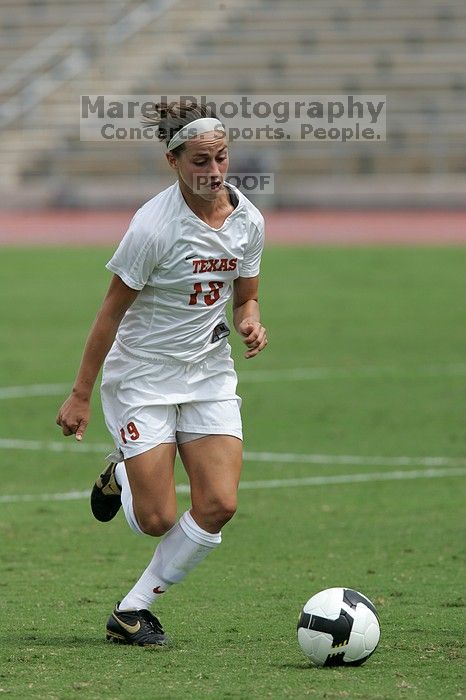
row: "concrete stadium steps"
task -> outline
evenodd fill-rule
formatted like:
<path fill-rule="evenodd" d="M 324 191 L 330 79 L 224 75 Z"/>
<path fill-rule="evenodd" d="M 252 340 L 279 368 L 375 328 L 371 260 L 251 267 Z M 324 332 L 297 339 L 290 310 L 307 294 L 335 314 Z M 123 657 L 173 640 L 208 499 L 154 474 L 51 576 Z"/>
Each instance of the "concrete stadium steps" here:
<path fill-rule="evenodd" d="M 348 69 L 348 52 L 323 51 L 319 52 L 297 52 L 294 44 L 289 51 L 278 56 L 276 52 L 265 53 L 257 50 L 239 54 L 237 49 L 227 53 L 226 49 L 213 59 L 212 54 L 199 51 L 187 53 L 181 56 L 174 53 L 168 57 L 172 61 L 181 69 L 187 68 L 194 60 L 197 67 L 210 69 L 213 62 L 216 70 L 229 70 L 233 60 L 236 67 L 244 69 L 266 69 L 277 72 L 294 73 L 316 68 L 317 67 L 329 75 L 346 73 Z M 449 46 L 431 49 L 421 55 L 412 55 L 396 45 L 388 53 L 384 50 L 369 50 L 364 46 L 364 52 L 350 52 L 351 72 L 383 75 L 388 74 L 398 75 L 403 74 L 442 74 L 446 71 L 460 72 L 460 65 L 466 65 L 466 46 L 460 45 L 458 49 L 453 49 Z"/>
<path fill-rule="evenodd" d="M 388 102 L 389 117 L 386 122 L 389 133 L 395 123 L 398 131 L 400 123 L 405 129 L 417 128 L 430 130 L 434 125 L 447 130 L 453 124 L 466 128 L 462 115 L 465 105 L 465 97 L 458 91 L 452 91 L 449 87 L 439 88 L 435 97 L 429 88 L 418 90 L 414 93 L 406 86 L 405 90 L 386 91 Z M 48 104 L 38 106 L 34 111 L 34 125 L 48 128 L 71 127 L 74 131 L 79 124 L 80 92 L 74 91 L 68 95 L 61 90 Z M 345 85 L 327 86 L 326 91 L 313 88 L 302 93 L 290 91 L 280 93 L 276 90 L 257 94 L 275 95 L 280 99 L 286 99 L 287 95 L 301 95 L 309 100 L 318 95 L 339 95 L 346 94 Z M 117 94 L 121 95 L 130 94 L 138 96 L 135 92 L 126 92 L 125 85 L 111 93 L 105 90 L 99 91 L 100 84 L 87 84 L 82 94 Z M 190 85 L 180 85 L 180 94 L 202 94 L 200 90 L 189 89 Z M 169 85 L 158 85 L 160 92 L 156 94 L 170 94 Z M 212 96 L 223 94 L 219 86 L 217 90 L 212 90 Z M 349 94 L 364 94 L 358 90 Z"/>
<path fill-rule="evenodd" d="M 31 0 L 2 0 L 2 16 L 0 20 L 0 30 L 6 26 L 20 27 L 28 30 L 32 25 L 36 27 L 50 27 L 61 26 L 69 23 L 78 24 L 88 24 L 92 25 L 103 20 L 108 20 L 118 16 L 132 6 L 140 4 L 140 0 L 80 0 L 76 2 L 72 0 L 47 0 L 43 2 L 31 2 Z"/>
<path fill-rule="evenodd" d="M 280 208 L 297 208 L 306 207 L 343 209 L 378 207 L 406 207 L 439 208 L 458 207 L 466 190 L 466 178 L 464 173 L 457 175 L 416 176 L 412 174 L 395 176 L 379 174 L 353 176 L 345 174 L 334 175 L 309 174 L 305 177 L 281 176 L 278 182 L 279 189 L 272 204 Z M 150 177 L 112 178 L 79 178 L 69 182 L 61 178 L 46 181 L 34 179 L 22 181 L 21 190 L 16 187 L 2 190 L 11 208 L 34 209 L 45 205 L 51 207 L 117 209 L 124 207 L 133 210 L 174 182 L 167 170 L 163 175 L 156 173 Z M 270 207 L 272 203 L 266 197 L 258 195 L 254 202 L 262 209 Z"/>
<path fill-rule="evenodd" d="M 35 174 L 39 177 L 41 170 L 51 171 L 49 164 L 55 156 L 61 163 L 64 144 L 71 152 L 75 146 L 76 137 L 79 124 L 79 94 L 131 94 L 135 92 L 134 77 L 127 69 L 128 57 L 133 55 L 133 49 L 140 46 L 142 35 L 149 31 L 152 56 L 159 57 L 160 62 L 168 49 L 173 47 L 174 42 L 182 45 L 185 38 L 183 27 L 186 23 L 196 26 L 205 24 L 205 16 L 200 12 L 199 3 L 191 0 L 178 0 L 160 18 L 146 23 L 136 35 L 117 47 L 102 47 L 94 63 L 76 79 L 63 85 L 34 108 L 33 128 L 29 117 L 22 118 L 11 128 L 5 129 L 0 137 L 0 152 L 2 156 L 2 171 L 0 182 L 5 185 L 20 181 L 22 176 L 27 177 Z M 143 53 L 135 62 L 135 73 L 140 82 L 148 64 Z M 219 11 L 217 20 L 213 18 L 212 25 L 221 24 L 229 18 L 227 13 Z M 151 26 L 157 27 L 158 39 L 154 48 Z M 140 0 L 132 0 L 124 5 L 142 6 Z M 235 7 L 241 6 L 247 0 L 235 0 Z M 108 7 L 108 2 L 96 0 L 96 4 Z M 209 10 L 210 2 L 202 0 L 205 9 Z M 62 6 L 68 3 L 55 0 L 54 5 Z M 38 129 L 42 129 L 42 138 L 36 139 Z M 225 0 L 225 4 L 233 7 L 233 0 Z M 96 153 L 95 143 L 90 152 Z M 19 0 L 19 5 L 24 4 L 24 0 Z M 95 169 L 90 166 L 90 174 Z"/>
<path fill-rule="evenodd" d="M 343 156 L 341 149 L 333 149 L 333 158 L 330 158 L 330 148 L 328 153 L 314 153 L 311 159 L 305 152 L 300 158 L 288 156 L 281 161 L 277 176 L 278 179 L 290 176 L 302 178 L 319 174 L 334 175 L 344 174 L 359 175 L 374 173 L 397 175 L 404 174 L 408 175 L 435 174 L 436 170 L 432 166 L 432 159 L 424 152 L 417 150 L 409 152 L 394 153 L 390 151 L 384 153 L 382 149 L 376 153 L 363 145 L 357 151 L 353 149 Z M 460 173 L 464 167 L 464 157 L 456 149 L 450 149 L 449 157 L 450 163 L 450 173 Z"/>
<path fill-rule="evenodd" d="M 309 175 L 346 173 L 355 175 L 366 172 L 390 174 L 411 173 L 416 174 L 442 172 L 441 160 L 433 162 L 430 154 L 433 147 L 439 156 L 448 158 L 450 171 L 460 173 L 464 166 L 466 136 L 453 134 L 448 143 L 443 140 L 436 141 L 434 136 L 424 133 L 417 138 L 411 137 L 403 144 L 396 146 L 391 142 L 377 144 L 376 149 L 366 143 L 321 143 L 314 141 L 307 147 L 295 142 L 286 146 L 279 143 L 263 143 L 255 152 L 261 171 L 272 171 L 278 177 L 284 176 L 305 177 Z M 165 169 L 162 146 L 156 141 L 139 143 L 119 142 L 106 143 L 90 142 L 81 144 L 74 150 L 69 144 L 56 151 L 50 160 L 45 156 L 37 162 L 27 160 L 23 164 L 23 177 L 32 177 L 42 172 L 50 176 L 70 178 L 105 177 L 126 178 L 145 175 L 151 177 L 157 173 L 161 176 Z M 231 148 L 232 171 L 241 171 L 241 159 L 236 156 L 238 146 L 244 148 L 244 144 L 233 144 Z M 266 162 L 273 153 L 272 163 Z"/>
<path fill-rule="evenodd" d="M 334 82 L 343 83 L 349 79 L 360 80 L 385 81 L 395 85 L 403 84 L 407 77 L 432 78 L 435 82 L 439 76 L 462 76 L 461 68 L 462 62 L 466 62 L 466 51 L 461 44 L 456 51 L 450 46 L 448 52 L 441 48 L 423 56 L 404 56 L 400 50 L 389 53 L 377 50 L 372 54 L 352 54 L 350 50 L 340 53 L 300 54 L 288 52 L 281 57 L 272 52 L 260 52 L 238 51 L 219 55 L 193 51 L 181 56 L 169 48 L 162 59 L 140 50 L 127 58 L 125 69 L 126 75 L 136 81 L 141 74 L 141 61 L 160 79 L 186 83 L 190 80 L 211 80 L 216 84 L 222 80 L 222 73 L 228 75 L 230 83 L 236 84 L 246 79 L 256 82 L 262 81 L 264 75 L 280 84 L 287 80 L 298 84 L 302 79 Z M 390 57 L 397 56 L 395 60 Z"/>
<path fill-rule="evenodd" d="M 164 85 L 169 94 L 206 94 L 206 86 L 209 94 L 254 93 L 266 95 L 281 94 L 313 94 L 352 93 L 380 95 L 392 91 L 413 93 L 413 88 L 423 89 L 432 96 L 438 91 L 442 93 L 464 90 L 466 80 L 459 69 L 455 73 L 449 74 L 388 75 L 378 76 L 369 72 L 365 75 L 356 72 L 341 76 L 337 73 L 315 75 L 310 67 L 299 72 L 280 75 L 271 70 L 255 70 L 248 73 L 236 74 L 231 79 L 231 87 L 226 91 L 224 77 L 213 65 L 210 69 L 198 67 L 189 76 L 183 69 L 170 71 L 171 82 L 163 72 L 156 83 L 158 88 Z M 174 91 L 173 82 L 177 83 Z"/>
<path fill-rule="evenodd" d="M 451 25 L 448 30 L 440 32 L 434 23 L 421 21 L 410 25 L 403 22 L 394 21 L 386 23 L 368 22 L 350 24 L 342 31 L 328 26 L 323 22 L 321 28 L 314 22 L 299 25 L 286 23 L 281 27 L 278 22 L 254 29 L 249 27 L 238 27 L 236 31 L 228 30 L 221 38 L 221 43 L 227 47 L 236 45 L 274 47 L 281 50 L 283 46 L 295 44 L 308 45 L 324 45 L 341 41 L 348 45 L 364 46 L 365 42 L 382 44 L 395 42 L 418 49 L 429 43 L 437 44 L 452 40 L 463 41 L 462 27 L 464 20 Z M 213 50 L 220 42 L 220 37 L 206 32 L 197 39 L 198 47 L 208 46 Z"/>
<path fill-rule="evenodd" d="M 280 0 L 250 0 L 247 7 L 242 16 L 254 17 L 266 8 L 270 14 L 284 19 L 291 16 L 295 18 L 321 17 L 327 20 L 335 20 L 340 21 L 352 18 L 373 18 L 384 20 L 389 18 L 418 19 L 420 11 L 424 17 L 442 21 L 450 21 L 466 16 L 466 8 L 463 0 L 446 0 L 442 2 L 435 0 L 411 0 L 407 2 L 403 0 L 376 1 L 368 0 L 353 0 L 349 3 L 332 4 L 325 0 L 288 0 L 284 2 Z"/>
<path fill-rule="evenodd" d="M 388 99 L 387 130 L 390 138 L 386 144 L 313 144 L 309 147 L 292 142 L 254 145 L 254 153 L 272 153 L 281 193 L 294 198 L 309 195 L 309 180 L 338 178 L 341 173 L 356 183 L 364 172 L 377 179 L 418 173 L 426 178 L 442 169 L 455 175 L 464 171 L 466 123 L 462 116 L 466 103 L 465 81 L 462 67 L 465 63 L 466 5 L 463 0 L 376 0 L 352 0 L 337 7 L 325 0 L 239 0 L 179 0 L 160 17 L 142 24 L 132 37 L 111 46 L 100 40 L 90 66 L 46 97 L 32 112 L 4 131 L 0 139 L 3 183 L 27 182 L 30 187 L 44 172 L 52 192 L 80 182 L 80 193 L 86 192 L 87 181 L 97 183 L 103 194 L 112 192 L 106 181 L 118 182 L 122 191 L 133 192 L 132 182 L 165 178 L 159 143 L 79 143 L 79 94 L 268 94 L 273 95 L 386 94 Z M 44 0 L 46 11 L 28 26 L 28 15 L 42 12 L 28 7 L 28 0 L 4 0 L 9 21 L 17 12 L 17 26 L 23 27 L 26 44 L 46 28 L 53 30 L 66 14 L 66 26 L 83 29 L 92 38 L 104 39 L 109 23 L 130 9 L 140 6 L 143 0 L 82 0 L 82 21 L 70 0 Z M 15 41 L 10 36 L 11 51 L 0 49 L 0 59 L 15 55 Z M 96 200 L 100 197 L 91 184 L 88 188 Z M 12 30 L 0 24 L 0 34 Z M 52 73 L 53 64 L 41 67 Z"/>
<path fill-rule="evenodd" d="M 396 154 L 376 155 L 367 150 L 365 154 L 361 151 L 343 157 L 340 151 L 332 162 L 328 153 L 314 154 L 312 158 L 296 159 L 288 157 L 281 162 L 275 177 L 275 187 L 279 195 L 281 183 L 289 177 L 299 180 L 322 175 L 345 175 L 357 176 L 371 173 L 397 176 L 402 175 L 433 175 L 440 174 L 432 171 L 431 159 L 418 152 L 412 155 Z M 93 180 L 105 179 L 129 181 L 134 176 L 145 177 L 151 180 L 154 176 L 163 174 L 161 155 L 154 150 L 152 159 L 144 158 L 126 158 L 123 166 L 124 151 L 118 143 L 118 154 L 100 151 L 87 160 L 81 156 L 75 160 L 68 154 L 63 160 L 56 156 L 51 162 L 45 159 L 36 161 L 32 166 L 25 161 L 22 173 L 24 179 L 36 178 L 41 174 L 53 180 L 72 182 L 89 179 L 91 172 Z M 464 165 L 463 157 L 457 151 L 451 157 L 450 173 L 461 173 Z M 98 154 L 101 160 L 97 163 Z"/>
<path fill-rule="evenodd" d="M 297 208 L 307 206 L 319 208 L 344 209 L 377 207 L 414 208 L 438 208 L 443 209 L 461 207 L 466 189 L 466 178 L 464 173 L 454 176 L 450 175 L 420 176 L 409 173 L 396 175 L 376 174 L 355 176 L 346 174 L 328 175 L 309 175 L 305 178 L 293 176 L 281 177 L 277 183 L 278 190 L 274 200 L 274 205 L 279 208 Z M 257 204 L 261 206 L 258 199 Z"/>
<path fill-rule="evenodd" d="M 37 31 L 29 32 L 4 31 L 0 33 L 0 71 L 9 70 L 11 64 L 22 56 L 27 51 L 31 50 L 50 36 L 50 31 L 47 29 L 38 29 Z"/>
<path fill-rule="evenodd" d="M 42 75 L 49 75 L 59 83 L 62 72 L 61 62 L 67 58 L 74 51 L 90 58 L 98 53 L 97 47 L 102 36 L 118 19 L 121 13 L 129 12 L 132 7 L 140 4 L 139 0 L 116 0 L 113 4 L 105 0 L 86 1 L 82 7 L 80 3 L 58 1 L 50 4 L 48 0 L 44 6 L 32 8 L 22 0 L 18 0 L 14 7 L 10 7 L 10 14 L 4 13 L 9 19 L 0 24 L 0 71 L 5 71 L 0 77 L 0 93 L 4 99 L 12 97 L 36 78 Z"/>

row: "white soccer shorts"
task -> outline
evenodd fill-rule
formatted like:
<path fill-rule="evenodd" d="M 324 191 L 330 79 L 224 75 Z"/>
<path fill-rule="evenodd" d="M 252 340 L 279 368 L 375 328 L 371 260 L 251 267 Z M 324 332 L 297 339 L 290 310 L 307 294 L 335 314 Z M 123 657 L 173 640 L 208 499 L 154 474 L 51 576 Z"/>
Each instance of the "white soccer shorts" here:
<path fill-rule="evenodd" d="M 135 456 L 164 443 L 177 442 L 177 433 L 193 433 L 201 435 L 231 435 L 242 440 L 242 427 L 240 411 L 241 399 L 236 393 L 237 378 L 228 344 L 201 363 L 182 363 L 170 359 L 154 358 L 150 363 L 131 356 L 116 342 L 109 353 L 104 364 L 101 388 L 101 400 L 106 423 L 116 445 L 126 459 Z"/>

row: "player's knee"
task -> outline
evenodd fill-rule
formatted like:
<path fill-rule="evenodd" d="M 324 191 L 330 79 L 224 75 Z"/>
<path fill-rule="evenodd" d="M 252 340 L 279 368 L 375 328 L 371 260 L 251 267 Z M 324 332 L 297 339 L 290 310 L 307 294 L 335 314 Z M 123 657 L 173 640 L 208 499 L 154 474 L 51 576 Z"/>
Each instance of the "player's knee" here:
<path fill-rule="evenodd" d="M 175 518 L 167 514 L 147 513 L 137 518 L 143 533 L 156 537 L 160 537 L 170 530 L 175 525 Z"/>
<path fill-rule="evenodd" d="M 236 514 L 237 504 L 236 497 L 224 497 L 216 500 L 212 505 L 211 517 L 215 520 L 218 525 L 219 529 L 230 520 Z"/>

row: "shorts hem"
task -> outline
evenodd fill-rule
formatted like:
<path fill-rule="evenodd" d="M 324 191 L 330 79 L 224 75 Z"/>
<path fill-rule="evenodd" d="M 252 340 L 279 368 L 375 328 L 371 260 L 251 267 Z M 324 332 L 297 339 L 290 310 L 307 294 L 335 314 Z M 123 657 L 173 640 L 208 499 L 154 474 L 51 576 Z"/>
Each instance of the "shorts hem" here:
<path fill-rule="evenodd" d="M 204 426 L 177 426 L 177 432 L 201 434 L 205 436 L 216 435 L 226 435 L 236 437 L 241 440 L 243 440 L 243 432 L 241 427 L 211 426 L 208 427 Z"/>
<path fill-rule="evenodd" d="M 156 441 L 152 444 L 137 445 L 131 446 L 133 448 L 129 451 L 126 444 L 123 448 L 120 444 L 120 449 L 124 456 L 124 459 L 128 459 L 142 454 L 163 444 L 172 444 L 176 443 L 176 438 L 173 436 L 166 436 L 168 437 Z"/>
<path fill-rule="evenodd" d="M 201 437 L 208 437 L 212 436 L 223 435 L 236 438 L 243 442 L 243 433 L 241 429 L 227 428 L 199 428 L 191 428 L 188 430 L 179 430 L 176 432 L 183 432 L 197 434 Z M 120 445 L 120 450 L 123 455 L 124 459 L 129 459 L 140 455 L 163 444 L 178 444 L 176 438 L 172 436 L 167 436 L 167 438 L 161 440 L 150 444 L 135 446 L 130 451 L 123 449 Z"/>

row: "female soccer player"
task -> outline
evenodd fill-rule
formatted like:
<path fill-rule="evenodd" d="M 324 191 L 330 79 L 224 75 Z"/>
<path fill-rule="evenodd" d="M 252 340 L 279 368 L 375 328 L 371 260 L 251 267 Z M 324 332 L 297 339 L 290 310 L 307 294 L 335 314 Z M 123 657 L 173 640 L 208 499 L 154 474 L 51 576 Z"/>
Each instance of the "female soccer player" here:
<path fill-rule="evenodd" d="M 99 476 L 92 490 L 91 509 L 100 522 L 113 519 L 121 505 L 132 530 L 157 537 L 164 535 L 147 567 L 133 587 L 116 606 L 107 623 L 107 640 L 125 644 L 164 645 L 167 640 L 159 620 L 148 609 L 171 585 L 180 581 L 221 542 L 221 528 L 234 515 L 242 460 L 242 431 L 236 375 L 230 353 L 225 307 L 232 295 L 234 325 L 247 347 L 245 358 L 253 358 L 267 345 L 266 329 L 261 325 L 258 301 L 259 268 L 264 236 L 264 218 L 239 190 L 224 181 L 228 166 L 228 149 L 224 125 L 203 107 L 159 106 L 157 125 L 159 139 L 167 144 L 167 162 L 177 175 L 177 182 L 143 205 L 134 216 L 121 243 L 106 267 L 115 274 L 90 332 L 72 393 L 58 412 L 57 422 L 65 435 L 81 440 L 89 421 L 91 392 L 103 364 L 101 396 L 106 424 L 117 446 L 107 469 Z M 190 481 L 191 507 L 176 521 L 174 462 L 177 447 Z"/>

